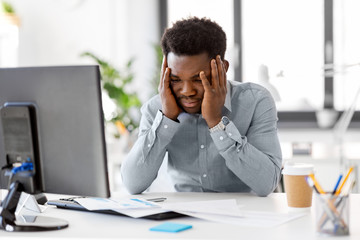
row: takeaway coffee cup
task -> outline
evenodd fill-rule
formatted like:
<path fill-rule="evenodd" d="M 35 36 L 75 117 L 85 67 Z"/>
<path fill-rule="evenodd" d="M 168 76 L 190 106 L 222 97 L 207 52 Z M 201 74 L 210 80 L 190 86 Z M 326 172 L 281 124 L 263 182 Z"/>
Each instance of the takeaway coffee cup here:
<path fill-rule="evenodd" d="M 282 172 L 284 180 L 284 184 L 287 200 L 288 206 L 293 210 L 306 210 L 310 208 L 312 204 L 312 189 L 306 181 L 305 177 L 312 173 L 313 173 L 313 165 L 309 164 L 299 163 L 288 163 L 287 165 L 286 163 Z"/>

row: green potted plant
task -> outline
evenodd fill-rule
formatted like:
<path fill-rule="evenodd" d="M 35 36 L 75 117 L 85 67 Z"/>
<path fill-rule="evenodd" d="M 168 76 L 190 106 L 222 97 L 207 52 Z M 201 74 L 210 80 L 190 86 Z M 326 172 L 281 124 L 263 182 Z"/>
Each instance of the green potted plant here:
<path fill-rule="evenodd" d="M 17 16 L 13 7 L 11 4 L 5 1 L 2 1 L 1 4 L 0 17 L 0 21 L 4 21 L 9 24 L 18 26 L 19 28 L 20 22 L 19 17 Z"/>
<path fill-rule="evenodd" d="M 102 86 L 104 90 L 108 95 L 110 99 L 112 99 L 116 106 L 115 111 L 114 111 L 110 120 L 117 127 L 118 133 L 114 136 L 119 137 L 132 131 L 138 128 L 139 122 L 139 111 L 141 104 L 141 102 L 136 92 L 130 91 L 127 88 L 129 84 L 133 81 L 134 76 L 131 70 L 133 60 L 129 60 L 126 65 L 122 72 L 121 72 L 108 62 L 100 58 L 94 54 L 89 52 L 85 52 L 80 56 L 89 57 L 96 61 L 100 68 L 101 77 L 102 81 Z"/>

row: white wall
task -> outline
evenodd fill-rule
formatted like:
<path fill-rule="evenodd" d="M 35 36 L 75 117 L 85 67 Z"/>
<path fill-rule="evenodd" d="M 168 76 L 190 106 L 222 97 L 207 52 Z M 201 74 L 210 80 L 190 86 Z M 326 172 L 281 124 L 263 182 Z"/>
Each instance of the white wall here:
<path fill-rule="evenodd" d="M 141 93 L 142 100 L 146 100 L 151 91 L 147 85 L 152 78 L 155 70 L 155 53 L 152 47 L 152 43 L 159 43 L 158 16 L 157 0 L 68 0 L 64 1 L 54 0 L 8 0 L 14 7 L 21 20 L 19 47 L 19 66 L 75 65 L 80 64 L 93 64 L 91 60 L 79 56 L 83 51 L 90 51 L 111 62 L 120 68 L 131 58 L 135 59 L 133 68 L 135 75 L 134 88 Z"/>

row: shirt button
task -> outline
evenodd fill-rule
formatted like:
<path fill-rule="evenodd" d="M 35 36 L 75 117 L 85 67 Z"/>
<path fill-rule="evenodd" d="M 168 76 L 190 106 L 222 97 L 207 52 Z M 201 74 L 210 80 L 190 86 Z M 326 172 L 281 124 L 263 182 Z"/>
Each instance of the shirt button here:
<path fill-rule="evenodd" d="M 223 136 L 220 136 L 220 140 L 223 140 L 224 139 Z"/>
<path fill-rule="evenodd" d="M 168 127 L 168 125 L 164 125 L 164 128 L 167 129 Z"/>
<path fill-rule="evenodd" d="M 202 149 L 206 146 L 203 145 L 201 145 L 200 148 Z"/>
<path fill-rule="evenodd" d="M 227 135 L 231 137 L 232 135 L 232 133 L 227 133 L 229 134 Z"/>
<path fill-rule="evenodd" d="M 203 174 L 203 177 L 206 178 L 207 176 L 207 174 Z"/>
<path fill-rule="evenodd" d="M 151 147 L 151 144 L 146 145 L 149 147 Z"/>

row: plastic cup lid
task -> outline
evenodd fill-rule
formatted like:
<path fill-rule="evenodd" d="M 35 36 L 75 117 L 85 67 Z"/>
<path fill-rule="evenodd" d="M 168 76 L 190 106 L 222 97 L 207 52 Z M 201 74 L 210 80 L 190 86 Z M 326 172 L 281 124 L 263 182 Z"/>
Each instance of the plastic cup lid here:
<path fill-rule="evenodd" d="M 298 163 L 286 163 L 282 172 L 283 175 L 308 175 L 312 173 L 313 173 L 314 167 L 312 164 Z"/>

